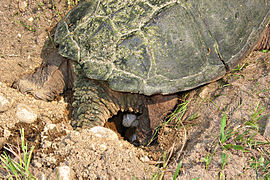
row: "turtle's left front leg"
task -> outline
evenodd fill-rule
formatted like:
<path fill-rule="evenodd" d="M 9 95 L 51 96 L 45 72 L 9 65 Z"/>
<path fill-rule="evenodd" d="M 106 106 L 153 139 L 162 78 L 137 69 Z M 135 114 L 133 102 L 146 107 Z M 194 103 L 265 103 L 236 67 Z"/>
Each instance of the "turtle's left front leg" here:
<path fill-rule="evenodd" d="M 114 91 L 109 88 L 106 82 L 94 80 L 92 80 L 78 74 L 75 81 L 74 85 L 74 89 L 73 116 L 75 119 L 72 123 L 72 127 L 81 127 L 104 126 L 108 119 L 115 115 L 120 111 L 122 112 L 141 113 L 145 110 L 144 103 L 145 105 L 145 96 L 141 95 Z"/>
<path fill-rule="evenodd" d="M 125 137 L 131 141 L 135 140 L 140 144 L 147 144 L 151 137 L 153 130 L 162 123 L 162 121 L 168 112 L 169 112 L 176 106 L 178 98 L 176 94 L 164 96 L 163 95 L 147 96 L 138 94 L 119 92 L 111 90 L 108 86 L 106 82 L 88 79 L 78 74 L 74 84 L 75 87 L 73 109 L 73 115 L 75 119 L 72 123 L 72 127 L 85 127 L 102 126 L 113 116 L 118 114 L 119 111 L 124 112 L 128 114 L 131 113 L 139 115 L 137 118 L 139 124 L 135 127 L 127 128 Z M 119 125 L 123 124 L 122 120 Z"/>

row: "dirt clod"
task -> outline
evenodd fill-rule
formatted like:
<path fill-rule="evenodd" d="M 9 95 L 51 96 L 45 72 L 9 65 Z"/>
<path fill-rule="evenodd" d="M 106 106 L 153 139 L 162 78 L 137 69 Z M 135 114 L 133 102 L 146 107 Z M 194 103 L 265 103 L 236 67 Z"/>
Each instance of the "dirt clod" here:
<path fill-rule="evenodd" d="M 9 99 L 7 99 L 2 95 L 0 93 L 0 112 L 3 112 L 8 110 L 11 104 L 10 103 L 8 100 Z"/>
<path fill-rule="evenodd" d="M 21 122 L 28 123 L 32 123 L 37 120 L 37 116 L 38 117 L 36 113 L 32 111 L 29 107 L 24 104 L 18 104 L 16 108 L 16 116 L 19 120 Z"/>

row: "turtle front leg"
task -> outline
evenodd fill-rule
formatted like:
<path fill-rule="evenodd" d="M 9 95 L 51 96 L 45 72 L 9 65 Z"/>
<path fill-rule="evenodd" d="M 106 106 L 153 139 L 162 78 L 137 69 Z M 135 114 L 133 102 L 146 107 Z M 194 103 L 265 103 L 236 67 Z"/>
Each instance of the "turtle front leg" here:
<path fill-rule="evenodd" d="M 163 95 L 148 96 L 137 94 L 127 93 L 114 91 L 109 88 L 106 82 L 88 79 L 82 76 L 78 75 L 74 85 L 75 87 L 73 107 L 74 107 L 73 112 L 74 121 L 72 121 L 73 128 L 82 127 L 104 126 L 106 122 L 120 111 L 126 114 L 132 113 L 137 115 L 138 124 L 134 127 L 132 126 L 124 126 L 123 121 L 119 122 L 114 122 L 116 126 L 121 126 L 126 128 L 125 132 L 123 136 L 133 143 L 141 145 L 147 144 L 152 135 L 152 130 L 159 126 L 166 114 L 174 108 L 178 101 L 178 97 L 176 94 L 172 95 L 162 96 Z"/>
<path fill-rule="evenodd" d="M 72 123 L 73 128 L 80 127 L 105 126 L 104 125 L 108 120 L 108 119 L 115 115 L 120 111 L 125 112 L 141 113 L 145 110 L 144 105 L 145 98 L 143 95 L 127 93 L 119 92 L 114 91 L 109 88 L 105 82 L 94 80 L 89 79 L 82 76 L 78 75 L 75 82 L 74 94 L 73 111 L 73 116 L 75 119 Z"/>
<path fill-rule="evenodd" d="M 150 122 L 148 117 L 147 102 L 148 97 L 138 94 L 127 93 L 114 91 L 109 88 L 105 82 L 95 80 L 91 80 L 84 77 L 77 76 L 75 83 L 74 101 L 72 105 L 74 107 L 73 111 L 73 115 L 74 119 L 71 124 L 75 128 L 81 127 L 82 128 L 97 126 L 105 126 L 112 129 L 116 131 L 132 143 L 139 145 L 143 143 L 144 145 L 151 138 L 152 130 L 150 126 Z M 123 125 L 123 119 L 120 118 L 121 116 L 110 122 L 107 121 L 114 116 L 121 114 L 117 112 L 124 112 L 125 115 L 130 113 L 135 114 L 140 116 L 137 117 L 138 123 L 134 128 L 133 126 L 129 127 Z"/>

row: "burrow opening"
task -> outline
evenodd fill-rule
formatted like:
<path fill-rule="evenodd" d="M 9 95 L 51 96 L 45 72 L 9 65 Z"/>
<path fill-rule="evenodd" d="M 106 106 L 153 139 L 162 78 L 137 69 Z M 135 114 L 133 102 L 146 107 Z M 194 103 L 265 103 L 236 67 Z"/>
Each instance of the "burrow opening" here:
<path fill-rule="evenodd" d="M 138 122 L 139 124 L 138 117 L 142 114 L 138 113 L 130 112 L 126 111 L 122 112 L 123 111 L 119 111 L 117 114 L 110 118 L 108 120 L 105 124 L 105 127 L 109 128 L 116 132 L 120 137 L 134 145 L 139 145 L 138 141 L 137 140 L 136 134 L 135 134 L 138 127 Z M 124 124 L 122 119 L 126 119 L 128 115 L 132 117 L 129 119 L 137 118 L 131 123 L 127 122 L 124 120 Z M 128 126 L 130 127 L 127 127 Z"/>

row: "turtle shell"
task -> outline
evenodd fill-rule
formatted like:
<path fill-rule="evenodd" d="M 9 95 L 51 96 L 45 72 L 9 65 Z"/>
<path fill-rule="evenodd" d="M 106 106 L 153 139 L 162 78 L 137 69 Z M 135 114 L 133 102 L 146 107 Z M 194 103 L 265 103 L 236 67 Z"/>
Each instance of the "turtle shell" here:
<path fill-rule="evenodd" d="M 217 0 L 138 0 L 134 1 L 126 0 L 107 0 L 101 1 L 89 0 L 82 2 L 68 13 L 58 25 L 55 35 L 55 40 L 59 45 L 59 53 L 63 56 L 78 62 L 85 76 L 91 79 L 107 81 L 111 89 L 118 91 L 138 93 L 147 95 L 158 94 L 169 94 L 194 88 L 222 77 L 250 52 L 259 39 L 270 20 L 270 4 L 268 0 L 239 0 L 235 1 Z"/>

